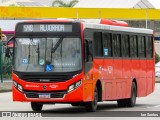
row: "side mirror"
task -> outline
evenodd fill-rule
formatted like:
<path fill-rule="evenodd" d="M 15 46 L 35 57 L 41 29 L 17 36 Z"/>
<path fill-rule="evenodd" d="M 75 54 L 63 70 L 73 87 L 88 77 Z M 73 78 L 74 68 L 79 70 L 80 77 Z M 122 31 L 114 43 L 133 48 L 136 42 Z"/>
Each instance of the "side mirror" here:
<path fill-rule="evenodd" d="M 10 58 L 10 49 L 7 47 L 6 49 L 5 56 L 9 58 Z"/>
<path fill-rule="evenodd" d="M 84 50 L 85 54 L 85 62 L 88 62 L 89 60 L 89 45 L 87 40 L 85 40 L 85 52 Z"/>

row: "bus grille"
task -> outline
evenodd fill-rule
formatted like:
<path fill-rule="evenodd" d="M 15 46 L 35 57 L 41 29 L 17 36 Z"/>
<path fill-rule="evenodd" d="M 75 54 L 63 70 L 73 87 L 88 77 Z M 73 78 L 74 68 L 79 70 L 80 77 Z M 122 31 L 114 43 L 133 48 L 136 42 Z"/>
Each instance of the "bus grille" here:
<path fill-rule="evenodd" d="M 64 75 L 31 75 L 33 76 L 29 75 L 23 75 L 19 77 L 21 78 L 19 79 L 21 79 L 27 82 L 64 82 L 72 78 L 68 77 L 70 76 Z"/>
<path fill-rule="evenodd" d="M 44 93 L 50 94 L 50 98 L 63 98 L 66 93 L 66 91 L 62 91 L 60 92 L 25 92 L 26 97 L 29 98 L 39 98 L 39 94 L 46 94 Z"/>

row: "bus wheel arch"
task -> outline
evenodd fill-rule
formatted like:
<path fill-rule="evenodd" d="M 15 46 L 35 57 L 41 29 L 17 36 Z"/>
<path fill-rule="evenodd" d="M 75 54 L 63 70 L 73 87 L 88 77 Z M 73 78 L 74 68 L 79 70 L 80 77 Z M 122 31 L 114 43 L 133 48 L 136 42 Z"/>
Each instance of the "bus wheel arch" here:
<path fill-rule="evenodd" d="M 97 80 L 96 85 L 96 86 L 98 90 L 98 101 L 102 101 L 102 85 L 100 80 Z"/>
<path fill-rule="evenodd" d="M 138 90 L 137 81 L 135 77 L 132 82 L 133 83 L 134 82 L 136 86 L 136 92 L 137 90 L 136 97 L 138 94 Z"/>
<path fill-rule="evenodd" d="M 131 83 L 130 97 L 130 98 L 121 99 L 117 100 L 118 107 L 134 107 L 136 103 L 137 91 L 137 82 L 135 78 L 134 78 Z"/>

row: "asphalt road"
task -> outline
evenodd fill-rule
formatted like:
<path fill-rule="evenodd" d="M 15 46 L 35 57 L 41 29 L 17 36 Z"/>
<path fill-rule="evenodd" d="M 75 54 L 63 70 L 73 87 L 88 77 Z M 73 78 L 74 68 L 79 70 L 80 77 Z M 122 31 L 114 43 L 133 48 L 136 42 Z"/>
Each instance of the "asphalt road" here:
<path fill-rule="evenodd" d="M 42 113 L 41 111 L 43 117 L 102 117 L 143 117 L 160 117 L 160 83 L 156 83 L 156 88 L 154 92 L 146 97 L 141 98 L 137 98 L 137 103 L 135 107 L 131 108 L 118 108 L 116 102 L 112 102 L 110 101 L 99 103 L 97 112 L 94 113 L 86 112 L 84 108 L 82 107 L 72 107 L 71 105 L 67 104 L 62 104 L 48 105 L 44 105 L 43 109 Z M 11 92 L 8 92 L 4 93 L 0 93 L 0 111 L 19 111 L 25 113 L 33 113 L 32 109 L 31 111 L 30 103 L 17 102 L 13 102 L 12 99 L 12 94 Z M 145 116 L 142 115 L 147 115 Z"/>

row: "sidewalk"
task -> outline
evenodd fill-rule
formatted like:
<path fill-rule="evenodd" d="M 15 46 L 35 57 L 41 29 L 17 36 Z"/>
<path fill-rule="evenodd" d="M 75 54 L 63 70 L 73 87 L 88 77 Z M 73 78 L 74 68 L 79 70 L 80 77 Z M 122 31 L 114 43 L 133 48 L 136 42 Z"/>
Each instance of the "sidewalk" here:
<path fill-rule="evenodd" d="M 2 83 L 0 83 L 0 93 L 4 92 L 8 92 L 11 91 L 12 85 L 12 80 L 8 80 L 10 81 L 6 81 Z"/>
<path fill-rule="evenodd" d="M 0 83 L 0 93 L 5 92 L 10 92 L 12 87 L 12 80 L 6 80 L 8 81 L 4 81 L 3 83 Z M 156 78 L 156 83 L 160 83 L 160 77 L 158 78 Z"/>

